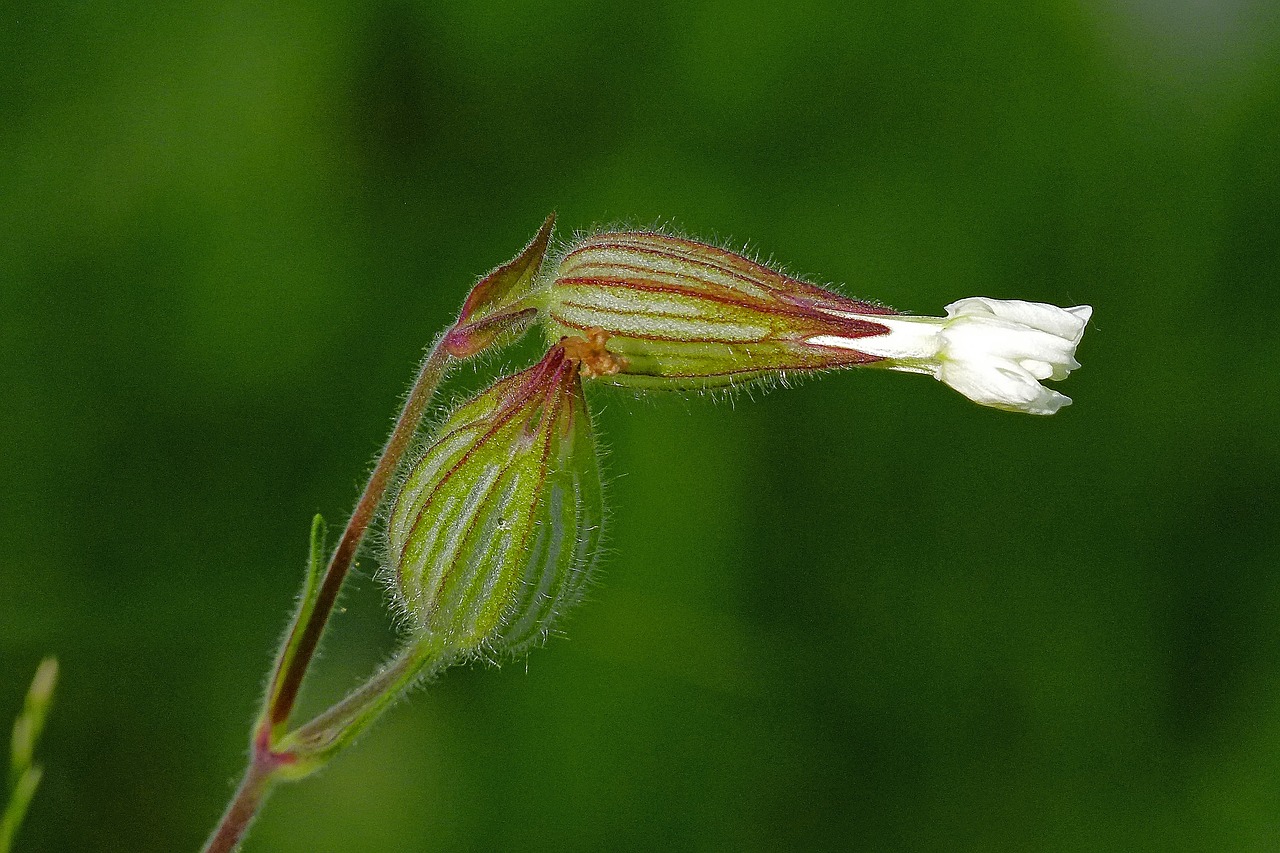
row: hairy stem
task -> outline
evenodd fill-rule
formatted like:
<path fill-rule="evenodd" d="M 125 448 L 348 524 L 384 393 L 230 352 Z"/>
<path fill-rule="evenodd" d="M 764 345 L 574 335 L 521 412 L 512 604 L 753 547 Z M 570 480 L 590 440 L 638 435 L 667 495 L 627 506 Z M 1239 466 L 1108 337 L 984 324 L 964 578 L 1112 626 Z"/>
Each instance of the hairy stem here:
<path fill-rule="evenodd" d="M 207 853 L 229 853 L 236 850 L 274 783 L 282 778 L 282 771 L 297 762 L 298 756 L 290 751 L 277 751 L 274 747 L 294 708 L 306 672 L 313 659 L 325 627 L 362 540 L 438 386 L 453 359 L 441 346 L 439 338 L 426 356 L 389 437 L 326 568 L 313 602 L 300 607 L 285 643 L 286 652 L 280 655 L 266 695 L 266 705 L 254 732 L 252 758 L 237 791 L 203 850 Z M 317 529 L 313 525 L 312 550 L 316 551 Z"/>
<path fill-rule="evenodd" d="M 299 778 L 315 771 L 360 735 L 413 685 L 423 673 L 446 663 L 437 645 L 424 640 L 407 647 L 394 659 L 346 698 L 283 737 L 279 749 L 297 757 L 297 763 L 287 774 L 289 778 Z"/>
<path fill-rule="evenodd" d="M 284 738 L 280 746 L 273 746 L 268 729 L 260 728 L 256 735 L 249 767 L 219 823 L 206 843 L 203 853 L 229 853 L 236 850 L 271 790 L 279 782 L 300 779 L 318 769 L 364 731 L 412 685 L 425 668 L 443 662 L 437 648 L 427 642 L 409 647 L 349 696 Z"/>
<path fill-rule="evenodd" d="M 219 823 L 203 848 L 203 853 L 231 853 L 236 850 L 274 783 L 273 777 L 275 766 L 270 760 L 262 760 L 255 749 L 255 754 L 236 792 Z"/>
<path fill-rule="evenodd" d="M 339 592 L 365 534 L 400 462 L 408 448 L 429 402 L 445 373 L 451 360 L 438 339 L 425 359 L 394 427 L 359 500 L 328 563 L 314 606 L 304 624 L 294 624 L 288 643 L 294 643 L 293 633 L 301 631 L 294 654 L 280 660 L 280 666 L 274 674 L 261 727 L 273 735 L 286 724 L 297 700 L 304 676 L 315 653 L 329 616 L 336 603 Z"/>

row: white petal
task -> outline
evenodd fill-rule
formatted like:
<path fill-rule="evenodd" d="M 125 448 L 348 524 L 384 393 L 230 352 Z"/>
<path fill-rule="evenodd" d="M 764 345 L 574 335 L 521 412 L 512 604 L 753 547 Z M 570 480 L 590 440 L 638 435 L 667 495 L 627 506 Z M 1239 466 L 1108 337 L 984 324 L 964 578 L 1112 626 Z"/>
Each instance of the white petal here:
<path fill-rule="evenodd" d="M 1091 318 L 1093 311 L 1092 306 L 1083 305 L 1065 309 L 1079 320 L 1081 324 L 1081 328 L 1088 323 Z"/>
<path fill-rule="evenodd" d="M 1013 359 L 1030 358 L 1051 363 L 1062 363 L 1070 360 L 1075 345 L 1069 341 L 1046 332 L 994 318 L 962 317 L 950 321 L 944 331 L 945 351 L 948 357 L 958 358 L 973 355 L 990 355 Z"/>
<path fill-rule="evenodd" d="M 947 318 L 860 315 L 831 311 L 841 317 L 864 319 L 887 327 L 887 334 L 853 338 L 818 336 L 808 339 L 811 344 L 850 349 L 886 359 L 880 365 L 894 370 L 931 374 L 977 403 L 1006 410 L 1048 415 L 1071 403 L 1070 398 L 1042 385 L 1041 380 L 1061 380 L 1081 365 L 1074 359 L 1075 349 L 1092 314 L 1091 306 L 1078 306 L 1066 309 L 1044 303 L 972 297 L 947 305 Z"/>
<path fill-rule="evenodd" d="M 1041 385 L 1034 376 L 1011 362 L 994 360 L 985 363 L 967 362 L 947 362 L 942 365 L 938 378 L 973 401 L 983 405 L 1005 410 L 1045 415 L 1052 414 L 1072 401 L 1068 397 Z"/>
<path fill-rule="evenodd" d="M 1045 380 L 1053 377 L 1056 371 L 1055 366 L 1047 362 L 1038 360 L 1031 358 L 1024 358 L 1017 361 L 1020 367 L 1028 372 L 1038 380 Z"/>
<path fill-rule="evenodd" d="M 948 318 L 989 316 L 1054 335 L 1077 344 L 1092 313 L 1090 305 L 1064 309 L 1050 304 L 1017 300 L 999 300 L 983 297 L 970 297 L 947 305 Z"/>

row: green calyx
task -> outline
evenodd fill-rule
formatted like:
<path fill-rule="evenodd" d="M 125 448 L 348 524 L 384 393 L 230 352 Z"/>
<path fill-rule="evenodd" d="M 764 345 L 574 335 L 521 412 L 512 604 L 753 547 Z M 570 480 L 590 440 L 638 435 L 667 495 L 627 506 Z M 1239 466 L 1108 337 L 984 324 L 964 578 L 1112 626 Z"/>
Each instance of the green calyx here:
<path fill-rule="evenodd" d="M 558 343 L 532 368 L 502 380 L 454 412 L 438 430 L 437 437 L 406 477 L 391 507 L 387 533 L 390 564 L 395 568 L 398 599 L 423 641 L 438 645 L 454 656 L 480 652 L 516 652 L 546 636 L 556 618 L 578 599 L 598 540 L 603 513 L 595 444 L 579 376 L 581 360 Z"/>
<path fill-rule="evenodd" d="M 892 310 L 847 298 L 787 276 L 734 253 L 705 244 L 649 232 L 602 233 L 575 243 L 544 283 L 544 319 L 549 340 L 572 334 L 600 334 L 607 340 L 608 351 L 622 362 L 621 371 L 602 377 L 609 383 L 649 388 L 685 389 L 722 386 L 784 371 L 806 371 L 873 362 L 879 359 L 851 349 L 817 345 L 812 339 L 839 338 L 846 340 L 885 333 L 888 329 L 872 321 L 847 315 L 892 315 Z"/>

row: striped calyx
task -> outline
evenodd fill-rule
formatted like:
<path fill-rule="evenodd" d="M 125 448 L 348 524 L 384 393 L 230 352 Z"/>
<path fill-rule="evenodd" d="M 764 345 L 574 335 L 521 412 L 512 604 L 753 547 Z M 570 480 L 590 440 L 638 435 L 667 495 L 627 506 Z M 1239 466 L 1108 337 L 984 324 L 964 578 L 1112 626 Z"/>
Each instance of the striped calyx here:
<path fill-rule="evenodd" d="M 725 249 L 651 232 L 602 233 L 577 242 L 562 259 L 552 278 L 544 284 L 544 315 L 550 339 L 599 329 L 622 366 L 617 373 L 603 376 L 605 381 L 632 386 L 681 389 L 723 386 L 782 371 L 807 371 L 880 361 L 880 357 L 856 350 L 856 339 L 889 332 L 875 317 L 896 315 L 893 310 L 848 298 L 787 276 Z"/>
<path fill-rule="evenodd" d="M 392 505 L 388 525 L 389 557 L 395 568 L 398 596 L 415 629 L 453 654 L 517 651 L 546 637 L 556 617 L 579 599 L 597 545 L 603 516 L 601 488 L 594 437 L 581 386 L 582 351 L 592 349 L 590 342 L 573 339 L 553 345 L 538 365 L 500 381 L 455 411 L 437 432 L 437 438 L 411 470 Z"/>

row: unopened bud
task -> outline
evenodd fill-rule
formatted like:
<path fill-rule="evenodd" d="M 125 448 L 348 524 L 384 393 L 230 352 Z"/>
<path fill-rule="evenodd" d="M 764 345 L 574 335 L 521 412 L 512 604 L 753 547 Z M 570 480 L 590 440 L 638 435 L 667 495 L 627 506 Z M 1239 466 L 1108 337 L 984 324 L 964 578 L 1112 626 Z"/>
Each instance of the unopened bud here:
<path fill-rule="evenodd" d="M 455 325 L 445 335 L 442 348 L 453 357 L 461 359 L 473 357 L 503 338 L 520 334 L 536 319 L 537 309 L 531 297 L 538 273 L 542 266 L 553 229 L 555 213 L 549 215 L 533 239 L 513 259 L 491 271 L 474 285 L 466 300 Z"/>
<path fill-rule="evenodd" d="M 586 352 L 604 358 L 589 341 L 571 339 L 554 345 L 536 366 L 500 381 L 453 413 L 440 428 L 436 439 L 408 475 L 391 508 L 387 539 L 401 604 L 417 630 L 452 654 L 515 651 L 547 636 L 555 619 L 579 598 L 598 542 L 603 512 L 595 441 L 579 378 Z"/>
<path fill-rule="evenodd" d="M 626 365 L 607 380 L 619 384 L 676 389 L 714 387 L 782 371 L 806 371 L 879 361 L 879 356 L 813 342 L 834 336 L 845 340 L 886 333 L 888 329 L 874 320 L 877 315 L 895 315 L 894 310 L 846 297 L 790 277 L 734 253 L 712 246 L 654 232 L 602 233 L 579 242 L 563 257 L 547 290 L 546 317 L 551 338 L 598 329 L 608 337 L 608 350 Z"/>

